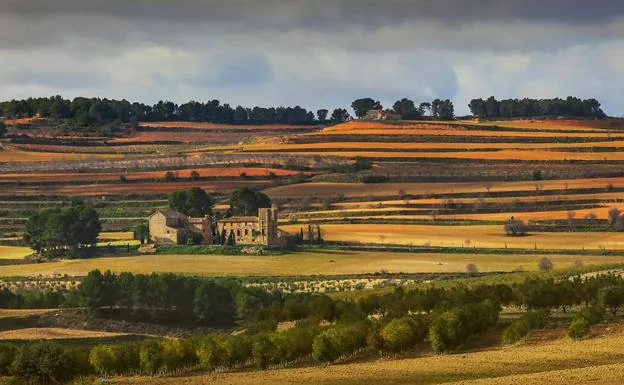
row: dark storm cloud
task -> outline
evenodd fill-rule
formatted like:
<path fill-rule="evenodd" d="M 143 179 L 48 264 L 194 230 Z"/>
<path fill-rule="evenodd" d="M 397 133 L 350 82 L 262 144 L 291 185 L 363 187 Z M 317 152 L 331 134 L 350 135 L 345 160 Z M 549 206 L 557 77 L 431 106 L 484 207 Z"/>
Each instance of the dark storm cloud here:
<path fill-rule="evenodd" d="M 251 26 L 267 28 L 288 26 L 309 28 L 333 26 L 338 28 L 353 25 L 377 26 L 421 20 L 455 23 L 470 23 L 488 21 L 500 22 L 522 20 L 534 21 L 539 20 L 564 23 L 598 24 L 608 22 L 624 15 L 624 2 L 620 0 L 573 1 L 569 0 L 353 0 L 178 0 L 60 0 L 53 1 L 41 0 L 10 0 L 3 5 L 3 13 L 16 15 L 30 19 L 37 19 L 52 15 L 106 15 L 121 19 L 146 19 L 168 23 L 184 21 L 193 22 L 234 23 L 238 22 Z"/>

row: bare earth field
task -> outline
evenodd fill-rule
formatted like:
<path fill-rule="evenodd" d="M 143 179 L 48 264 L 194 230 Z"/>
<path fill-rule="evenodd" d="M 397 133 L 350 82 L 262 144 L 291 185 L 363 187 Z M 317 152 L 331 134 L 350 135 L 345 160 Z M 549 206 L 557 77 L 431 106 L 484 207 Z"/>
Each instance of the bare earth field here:
<path fill-rule="evenodd" d="M 384 271 L 409 273 L 458 272 L 465 272 L 467 264 L 475 263 L 482 272 L 523 270 L 530 271 L 536 270 L 540 256 L 505 254 L 496 255 L 488 254 L 474 255 L 468 249 L 465 254 L 372 252 L 358 251 L 335 251 L 329 250 L 301 252 L 278 256 L 228 256 L 206 255 L 167 255 L 103 258 L 8 266 L 0 266 L 0 277 L 23 276 L 84 276 L 93 269 L 107 270 L 148 274 L 154 272 L 168 272 L 192 275 L 215 276 L 276 276 L 362 274 Z M 618 263 L 624 263 L 624 256 L 607 256 L 549 255 L 556 268 L 569 268 L 579 259 L 585 266 Z"/>
<path fill-rule="evenodd" d="M 566 385 L 592 384 L 596 385 L 619 384 L 624 380 L 624 330 L 618 325 L 598 336 L 582 341 L 573 341 L 564 336 L 564 330 L 549 330 L 546 340 L 506 347 L 497 347 L 482 351 L 437 356 L 427 355 L 420 357 L 401 359 L 391 359 L 334 365 L 323 367 L 305 367 L 255 372 L 244 372 L 168 378 L 126 378 L 113 380 L 115 384 L 193 385 L 198 384 L 361 384 L 413 384 L 420 385 L 433 384 L 510 385 L 522 384 L 535 385 L 539 384 Z"/>

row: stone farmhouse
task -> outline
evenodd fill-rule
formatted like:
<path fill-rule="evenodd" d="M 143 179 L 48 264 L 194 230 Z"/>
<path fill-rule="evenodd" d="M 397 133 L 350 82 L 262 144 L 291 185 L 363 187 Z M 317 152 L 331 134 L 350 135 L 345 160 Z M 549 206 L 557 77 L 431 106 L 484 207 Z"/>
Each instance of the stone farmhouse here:
<path fill-rule="evenodd" d="M 400 120 L 401 116 L 384 110 L 382 109 L 378 109 L 376 110 L 369 110 L 366 115 L 364 119 L 371 120 Z"/>
<path fill-rule="evenodd" d="M 156 244 L 185 244 L 187 237 L 193 233 L 200 234 L 204 244 L 214 244 L 216 240 L 216 235 L 225 232 L 226 236 L 233 232 L 236 244 L 252 244 L 268 246 L 275 246 L 279 244 L 278 229 L 278 211 L 276 207 L 270 208 L 260 208 L 257 216 L 237 216 L 214 220 L 210 217 L 198 218 L 189 217 L 174 210 L 167 209 L 157 211 L 148 218 L 149 224 L 150 240 Z"/>

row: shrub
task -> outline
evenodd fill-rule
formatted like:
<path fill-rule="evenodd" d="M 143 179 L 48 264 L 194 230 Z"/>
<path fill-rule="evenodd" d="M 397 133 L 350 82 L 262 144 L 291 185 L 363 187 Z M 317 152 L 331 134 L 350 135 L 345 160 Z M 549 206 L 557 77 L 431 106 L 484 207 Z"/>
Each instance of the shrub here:
<path fill-rule="evenodd" d="M 156 374 L 161 366 L 162 362 L 161 363 L 160 346 L 159 341 L 154 339 L 149 339 L 142 343 L 139 351 L 140 367 L 144 373 L 152 375 Z"/>
<path fill-rule="evenodd" d="M 367 175 L 362 178 L 362 182 L 368 184 L 380 183 L 384 183 L 389 182 L 390 178 L 386 176 L 380 175 Z"/>
<path fill-rule="evenodd" d="M 547 272 L 552 270 L 554 266 L 552 261 L 548 258 L 546 257 L 542 257 L 538 263 L 538 270 L 541 272 Z"/>
<path fill-rule="evenodd" d="M 192 181 L 196 181 L 200 179 L 200 175 L 198 171 L 194 170 L 190 172 L 190 178 Z"/>
<path fill-rule="evenodd" d="M 579 339 L 583 338 L 589 334 L 590 330 L 590 323 L 584 318 L 575 318 L 572 322 L 568 329 L 568 336 L 574 339 Z"/>
<path fill-rule="evenodd" d="M 353 353 L 367 344 L 368 324 L 364 323 L 346 326 L 342 325 L 336 325 L 322 332 L 314 339 L 312 347 L 312 355 L 315 360 L 325 362 L 333 362 L 342 357 Z"/>
<path fill-rule="evenodd" d="M 11 366 L 14 360 L 18 353 L 18 349 L 14 345 L 6 344 L 2 344 L 0 347 L 0 376 L 6 376 L 10 375 Z"/>
<path fill-rule="evenodd" d="M 526 336 L 531 330 L 538 329 L 545 327 L 550 316 L 550 312 L 548 309 L 528 312 L 524 315 L 510 324 L 503 332 L 503 344 L 512 344 L 517 342 Z"/>
<path fill-rule="evenodd" d="M 47 384 L 62 383 L 73 378 L 77 372 L 71 361 L 60 345 L 49 342 L 42 342 L 29 345 L 24 347 L 16 356 L 12 366 L 12 374 L 23 383 L 34 384 Z"/>
<path fill-rule="evenodd" d="M 599 304 L 600 305 L 589 306 L 582 309 L 575 315 L 568 329 L 568 336 L 574 339 L 580 339 L 585 337 L 589 334 L 591 326 L 602 321 L 604 317 L 605 309 L 603 305 Z"/>
<path fill-rule="evenodd" d="M 360 171 L 365 170 L 369 170 L 372 168 L 373 164 L 371 160 L 367 158 L 361 157 L 357 157 L 355 158 L 355 162 L 353 165 L 353 171 L 357 172 Z"/>
<path fill-rule="evenodd" d="M 457 307 L 451 310 L 444 312 L 434 319 L 429 329 L 429 337 L 432 347 L 435 352 L 440 353 L 455 349 L 466 340 L 473 335 L 481 332 L 495 325 L 498 319 L 500 308 L 490 300 L 486 300 L 479 304 L 471 304 Z"/>
<path fill-rule="evenodd" d="M 423 341 L 427 334 L 428 330 L 428 326 L 424 318 L 420 317 L 415 318 L 410 316 L 393 320 L 384 327 L 380 333 L 382 348 L 382 350 L 392 353 L 399 353 L 413 347 L 418 343 Z"/>

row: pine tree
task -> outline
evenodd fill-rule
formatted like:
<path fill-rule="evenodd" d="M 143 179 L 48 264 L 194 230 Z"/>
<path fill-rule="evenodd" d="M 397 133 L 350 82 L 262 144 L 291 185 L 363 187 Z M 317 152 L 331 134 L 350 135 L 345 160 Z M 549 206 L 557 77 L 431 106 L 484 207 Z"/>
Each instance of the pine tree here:
<path fill-rule="evenodd" d="M 228 237 L 227 241 L 227 245 L 230 246 L 235 246 L 236 241 L 235 240 L 235 236 L 233 230 L 231 230 Z"/>

